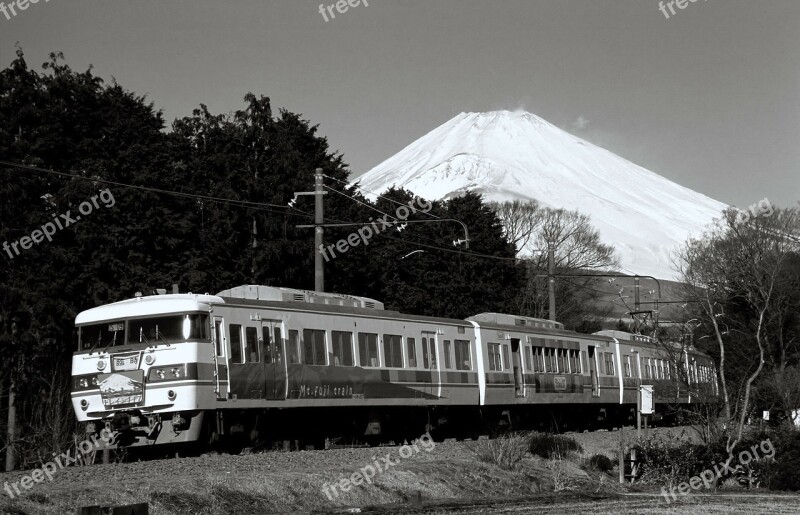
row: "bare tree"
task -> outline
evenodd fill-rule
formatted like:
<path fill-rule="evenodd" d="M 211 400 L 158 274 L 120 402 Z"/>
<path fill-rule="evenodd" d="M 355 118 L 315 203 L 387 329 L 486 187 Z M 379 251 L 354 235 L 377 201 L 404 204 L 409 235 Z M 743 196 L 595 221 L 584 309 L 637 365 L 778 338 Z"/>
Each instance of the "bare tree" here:
<path fill-rule="evenodd" d="M 542 210 L 538 202 L 534 200 L 524 202 L 517 200 L 500 203 L 496 202 L 489 204 L 503 224 L 504 229 L 504 233 L 508 240 L 516 245 L 518 251 L 523 252 L 534 235 L 542 217 Z"/>
<path fill-rule="evenodd" d="M 526 203 L 516 201 L 493 205 L 505 228 L 508 238 L 515 243 L 522 252 L 529 251 L 530 255 L 525 257 L 528 264 L 528 279 L 524 290 L 518 297 L 518 308 L 520 313 L 542 318 L 549 314 L 547 279 L 541 275 L 548 273 L 548 245 L 552 243 L 554 247 L 556 273 L 560 275 L 579 274 L 618 269 L 619 264 L 612 247 L 601 243 L 599 235 L 588 216 L 577 212 L 560 209 L 544 208 L 534 201 Z M 598 309 L 597 299 L 605 293 L 592 287 L 594 279 L 583 277 L 559 277 L 556 282 L 557 318 L 569 327 L 589 320 L 587 313 L 592 313 L 601 318 L 609 313 L 612 309 Z"/>
<path fill-rule="evenodd" d="M 737 212 L 731 208 L 715 226 L 700 239 L 690 240 L 679 254 L 675 263 L 684 283 L 687 297 L 696 301 L 699 308 L 699 316 L 708 327 L 718 347 L 720 385 L 727 436 L 726 447 L 730 457 L 739 441 L 750 410 L 752 387 L 764 368 L 768 351 L 773 345 L 767 326 L 771 311 L 787 277 L 785 269 L 793 255 L 800 251 L 797 210 L 776 210 L 771 216 L 757 217 L 745 223 L 737 222 Z M 745 371 L 740 378 L 728 377 L 729 344 L 733 338 L 743 338 L 756 346 L 750 352 L 737 355 L 736 360 L 748 360 Z M 747 321 L 743 323 L 726 313 L 726 306 L 734 306 L 747 313 Z"/>

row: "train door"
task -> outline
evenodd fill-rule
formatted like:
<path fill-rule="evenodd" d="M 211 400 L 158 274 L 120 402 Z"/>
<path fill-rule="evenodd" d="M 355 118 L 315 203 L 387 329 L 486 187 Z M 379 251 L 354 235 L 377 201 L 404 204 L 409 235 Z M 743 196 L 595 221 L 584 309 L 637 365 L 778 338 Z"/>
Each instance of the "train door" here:
<path fill-rule="evenodd" d="M 264 390 L 266 395 L 266 399 L 277 400 L 281 400 L 285 399 L 286 393 L 287 379 L 283 340 L 281 332 L 281 323 L 278 321 L 268 321 L 262 321 L 262 332 L 261 339 L 263 347 L 262 352 L 265 381 Z"/>
<path fill-rule="evenodd" d="M 218 399 L 226 399 L 229 393 L 229 385 L 228 368 L 226 346 L 223 317 L 214 317 L 213 322 L 213 332 L 212 330 L 214 349 L 214 388 Z"/>
<path fill-rule="evenodd" d="M 433 332 L 422 332 L 421 337 L 423 357 L 423 367 L 426 371 L 426 376 L 429 372 L 429 386 L 424 390 L 430 395 L 435 395 L 441 398 L 441 387 L 439 367 L 436 351 L 436 334 Z"/>
<path fill-rule="evenodd" d="M 591 380 L 592 388 L 592 397 L 599 397 L 600 395 L 599 384 L 595 354 L 595 346 L 588 346 L 588 362 Z"/>
<path fill-rule="evenodd" d="M 523 377 L 521 357 L 520 346 L 520 340 L 515 338 L 510 339 L 511 345 L 512 361 L 515 391 L 515 397 L 524 397 L 524 392 Z"/>

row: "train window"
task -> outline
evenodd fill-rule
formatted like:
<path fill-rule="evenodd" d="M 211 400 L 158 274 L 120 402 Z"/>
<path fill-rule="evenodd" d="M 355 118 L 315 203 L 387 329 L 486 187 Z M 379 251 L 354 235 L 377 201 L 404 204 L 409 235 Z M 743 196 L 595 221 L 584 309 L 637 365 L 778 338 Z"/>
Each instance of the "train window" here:
<path fill-rule="evenodd" d="M 502 352 L 503 370 L 510 370 L 509 357 L 510 352 L 508 344 L 504 344 L 503 346 L 502 344 Z"/>
<path fill-rule="evenodd" d="M 651 377 L 650 360 L 651 359 L 647 358 L 645 360 L 645 378 L 648 379 Z"/>
<path fill-rule="evenodd" d="M 257 328 L 253 327 L 246 327 L 245 330 L 245 361 L 251 363 L 255 363 L 259 362 L 258 347 L 257 341 L 258 339 Z"/>
<path fill-rule="evenodd" d="M 659 360 L 659 379 L 664 379 L 664 364 L 663 360 Z"/>
<path fill-rule="evenodd" d="M 407 366 L 410 368 L 417 368 L 417 358 L 415 338 L 406 338 L 407 348 Z"/>
<path fill-rule="evenodd" d="M 451 342 L 450 340 L 444 340 L 444 361 L 445 369 L 452 369 Z"/>
<path fill-rule="evenodd" d="M 340 366 L 353 366 L 352 332 L 332 331 L 332 343 L 333 365 Z"/>
<path fill-rule="evenodd" d="M 604 353 L 605 363 L 606 375 L 615 375 L 615 371 L 613 355 L 612 353 Z"/>
<path fill-rule="evenodd" d="M 471 370 L 472 368 L 471 362 L 470 341 L 468 340 L 454 340 L 455 346 L 455 356 L 456 368 L 459 370 Z"/>
<path fill-rule="evenodd" d="M 562 373 L 567 372 L 567 370 L 564 357 L 565 353 L 565 349 L 556 349 L 557 362 L 558 368 L 558 372 Z"/>
<path fill-rule="evenodd" d="M 303 336 L 304 364 L 309 365 L 322 366 L 326 365 L 325 330 L 307 329 L 303 329 Z"/>
<path fill-rule="evenodd" d="M 423 360 L 423 368 L 428 369 L 432 368 L 429 361 L 428 343 L 428 339 L 426 337 L 422 337 L 421 342 L 422 342 Z"/>
<path fill-rule="evenodd" d="M 531 370 L 532 372 L 532 361 L 531 357 L 532 351 L 532 347 L 528 346 L 524 346 L 525 366 L 526 371 L 530 372 Z"/>
<path fill-rule="evenodd" d="M 299 332 L 296 330 L 289 330 L 288 334 L 289 338 L 288 345 L 289 359 L 291 364 L 300 364 L 299 337 Z"/>
<path fill-rule="evenodd" d="M 542 351 L 543 351 L 544 365 L 545 365 L 544 370 L 545 372 L 550 373 L 554 372 L 552 358 L 551 354 L 552 348 L 543 348 Z"/>
<path fill-rule="evenodd" d="M 665 375 L 666 379 L 671 380 L 671 375 L 670 364 L 668 360 L 665 364 Z"/>
<path fill-rule="evenodd" d="M 361 367 L 379 367 L 377 340 L 377 334 L 367 333 L 358 333 L 359 351 L 359 359 Z"/>
<path fill-rule="evenodd" d="M 487 348 L 488 352 L 489 364 L 489 371 L 503 371 L 501 352 L 501 347 L 499 343 L 495 343 L 489 342 Z"/>
<path fill-rule="evenodd" d="M 264 363 L 271 364 L 272 362 L 273 344 L 271 340 L 270 328 L 267 324 L 262 327 L 263 355 L 264 353 Z"/>
<path fill-rule="evenodd" d="M 385 334 L 383 336 L 383 344 L 385 367 L 400 368 L 403 368 L 402 353 L 402 349 L 401 336 L 397 335 Z"/>
<path fill-rule="evenodd" d="M 102 348 L 108 346 L 124 345 L 126 341 L 125 336 L 125 322 L 106 322 L 106 323 L 83 326 L 79 328 L 79 332 L 80 348 L 84 350 L 91 349 L 97 347 Z"/>
<path fill-rule="evenodd" d="M 241 332 L 242 326 L 238 324 L 229 324 L 229 337 L 231 348 L 230 359 L 231 363 L 239 364 L 243 363 Z"/>
<path fill-rule="evenodd" d="M 568 353 L 569 356 L 570 372 L 574 374 L 580 374 L 581 370 L 580 359 L 578 350 L 569 350 Z"/>
<path fill-rule="evenodd" d="M 274 363 L 282 364 L 282 343 L 281 328 L 278 326 L 274 326 L 274 337 L 273 341 L 274 349 Z"/>
<path fill-rule="evenodd" d="M 214 321 L 214 334 L 216 349 L 216 354 L 219 358 L 219 356 L 223 356 L 223 348 L 222 344 L 221 331 L 222 323 L 219 321 Z"/>
<path fill-rule="evenodd" d="M 628 355 L 623 355 L 624 365 L 624 377 L 627 378 L 632 378 L 631 363 L 630 356 Z"/>
<path fill-rule="evenodd" d="M 175 342 L 190 340 L 203 340 L 208 341 L 208 314 L 193 314 L 189 315 L 174 315 L 161 317 L 129 320 L 127 343 L 144 343 L 153 344 Z M 122 345 L 122 339 L 118 338 L 115 344 Z M 90 327 L 83 327 L 85 332 Z M 110 324 L 109 331 L 111 326 L 115 326 L 118 324 Z"/>
<path fill-rule="evenodd" d="M 533 361 L 533 371 L 537 373 L 544 372 L 544 367 L 542 359 L 542 347 L 532 347 L 531 350 Z"/>

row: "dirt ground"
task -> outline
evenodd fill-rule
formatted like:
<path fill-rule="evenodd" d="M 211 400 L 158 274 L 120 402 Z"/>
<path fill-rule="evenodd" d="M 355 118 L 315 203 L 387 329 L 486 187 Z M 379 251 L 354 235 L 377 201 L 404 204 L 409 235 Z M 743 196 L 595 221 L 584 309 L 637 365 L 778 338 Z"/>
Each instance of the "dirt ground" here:
<path fill-rule="evenodd" d="M 526 456 L 514 470 L 505 470 L 494 464 L 481 461 L 477 455 L 490 441 L 438 443 L 428 451 L 420 444 L 415 451 L 412 447 L 348 448 L 323 451 L 277 452 L 233 456 L 213 454 L 190 458 L 64 468 L 52 474 L 52 481 L 45 479 L 11 500 L 4 485 L 18 482 L 33 471 L 0 474 L 0 512 L 16 514 L 53 514 L 74 513 L 77 507 L 94 505 L 117 506 L 148 501 L 151 514 L 284 513 L 405 512 L 434 513 L 523 513 L 552 510 L 555 504 L 565 512 L 585 512 L 607 504 L 606 512 L 625 512 L 627 503 L 635 507 L 628 513 L 641 513 L 644 506 L 658 506 L 668 513 L 678 508 L 678 502 L 671 506 L 651 494 L 649 499 L 629 497 L 627 486 L 619 485 L 617 472 L 606 474 L 586 468 L 587 458 L 598 452 L 615 459 L 619 448 L 620 432 L 569 434 L 583 446 L 583 453 L 555 461 Z M 340 481 L 358 472 L 368 474 L 368 467 L 376 468 L 376 461 L 380 468 L 368 484 L 354 485 L 346 480 L 344 492 Z M 657 434 L 674 433 L 688 439 L 697 437 L 691 430 L 673 428 L 652 430 Z M 637 431 L 625 430 L 625 441 L 634 441 Z M 387 457 L 393 465 L 384 471 Z M 783 513 L 779 503 L 773 513 Z M 793 498 L 794 506 L 800 506 L 800 500 Z"/>

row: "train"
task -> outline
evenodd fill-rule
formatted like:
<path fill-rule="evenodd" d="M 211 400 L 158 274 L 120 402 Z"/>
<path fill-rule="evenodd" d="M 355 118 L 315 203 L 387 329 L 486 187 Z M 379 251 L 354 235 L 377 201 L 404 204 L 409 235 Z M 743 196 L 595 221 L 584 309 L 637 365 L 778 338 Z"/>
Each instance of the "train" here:
<path fill-rule="evenodd" d="M 84 310 L 75 319 L 78 341 L 72 360 L 72 403 L 78 421 L 93 440 L 100 433 L 108 448 L 170 448 L 180 445 L 318 449 L 337 441 L 375 445 L 410 440 L 428 432 L 436 439 L 465 439 L 523 429 L 563 430 L 618 427 L 633 422 L 642 385 L 651 385 L 655 414 L 666 415 L 676 406 L 687 407 L 717 396 L 716 372 L 712 358 L 690 347 L 660 344 L 645 336 L 616 331 L 582 334 L 565 329 L 560 322 L 500 313 L 480 313 L 462 320 L 400 313 L 385 309 L 383 303 L 370 298 L 262 285 L 243 285 L 212 294 L 158 292 Z"/>

